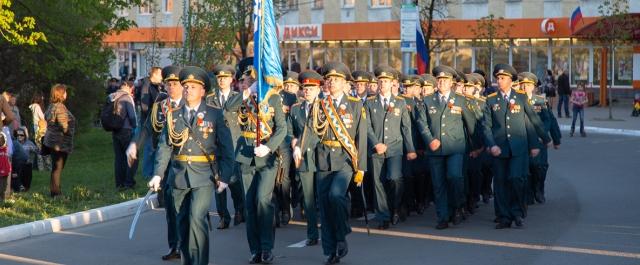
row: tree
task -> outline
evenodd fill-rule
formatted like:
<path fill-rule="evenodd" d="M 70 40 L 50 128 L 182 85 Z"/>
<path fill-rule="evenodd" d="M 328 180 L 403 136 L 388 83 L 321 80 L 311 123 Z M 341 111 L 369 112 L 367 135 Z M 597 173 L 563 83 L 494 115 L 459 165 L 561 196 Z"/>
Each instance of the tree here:
<path fill-rule="evenodd" d="M 38 31 L 34 31 L 36 24 L 35 19 L 30 16 L 25 16 L 20 22 L 16 18 L 14 12 L 9 9 L 12 3 L 11 0 L 0 0 L 0 35 L 7 41 L 16 45 L 37 45 L 39 41 L 48 41 L 44 33 Z"/>
<path fill-rule="evenodd" d="M 475 37 L 472 41 L 472 45 L 475 47 L 484 47 L 488 49 L 488 54 L 477 53 L 477 61 L 483 61 L 488 63 L 488 76 L 490 76 L 493 69 L 495 54 L 496 50 L 502 48 L 508 48 L 511 43 L 509 39 L 510 34 L 510 30 L 513 26 L 513 24 L 506 24 L 503 17 L 496 18 L 493 14 L 477 19 L 475 27 L 470 25 L 469 29 Z"/>
<path fill-rule="evenodd" d="M 439 36 L 439 40 L 446 39 L 449 34 L 447 30 L 442 26 L 444 22 L 442 19 L 446 18 L 445 11 L 446 11 L 446 7 L 449 2 L 448 0 L 415 0 L 415 3 L 419 11 L 419 17 L 423 34 L 424 34 L 425 45 L 427 48 L 427 69 L 430 69 L 432 53 L 440 48 L 442 43 L 441 41 L 431 41 L 435 36 Z"/>
<path fill-rule="evenodd" d="M 143 4 L 151 4 L 152 15 L 151 19 L 152 23 L 151 28 L 151 43 L 145 47 L 144 51 L 146 54 L 146 69 L 151 69 L 152 67 L 159 66 L 161 58 L 160 47 L 161 49 L 161 43 L 159 39 L 158 32 L 158 14 L 161 10 L 159 4 L 155 1 L 150 1 Z"/>
<path fill-rule="evenodd" d="M 125 18 L 116 16 L 116 10 L 126 9 L 140 1 L 115 0 L 109 1 L 93 0 L 45 1 L 37 0 L 14 0 L 13 12 L 20 17 L 26 16 L 39 18 L 35 29 L 47 35 L 47 42 L 43 42 L 36 46 L 16 46 L 11 42 L 0 38 L 0 75 L 0 88 L 8 89 L 20 94 L 18 102 L 21 110 L 27 110 L 33 91 L 41 91 L 48 95 L 51 86 L 56 83 L 68 84 L 68 107 L 76 116 L 78 126 L 86 128 L 91 124 L 90 120 L 97 110 L 96 101 L 104 102 L 105 81 L 109 76 L 109 62 L 115 58 L 112 49 L 103 45 L 103 39 L 109 34 L 127 29 L 135 23 Z M 25 118 L 31 116 L 22 114 Z"/>
<path fill-rule="evenodd" d="M 635 31 L 640 27 L 640 18 L 629 14 L 629 6 L 627 1 L 621 0 L 604 0 L 597 8 L 601 18 L 595 22 L 594 30 L 587 34 L 586 38 L 590 39 L 596 43 L 605 47 L 605 54 L 607 51 L 613 51 L 616 47 L 633 42 L 640 39 L 640 34 Z M 609 119 L 613 120 L 611 105 L 612 95 L 611 90 L 615 73 L 612 73 L 611 78 L 610 87 L 606 87 L 607 74 L 602 72 L 601 84 L 604 84 L 601 88 L 601 93 L 605 87 L 608 95 Z M 612 65 L 612 72 L 614 68 Z"/>

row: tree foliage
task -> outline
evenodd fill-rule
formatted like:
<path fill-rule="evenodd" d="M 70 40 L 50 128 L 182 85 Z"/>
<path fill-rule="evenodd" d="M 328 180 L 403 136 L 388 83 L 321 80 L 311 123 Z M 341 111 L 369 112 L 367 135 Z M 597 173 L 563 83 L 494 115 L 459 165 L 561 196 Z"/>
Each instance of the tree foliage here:
<path fill-rule="evenodd" d="M 22 20 L 17 19 L 13 11 L 9 9 L 12 4 L 11 0 L 0 0 L 0 35 L 7 41 L 16 45 L 37 45 L 39 41 L 47 42 L 47 39 L 44 33 L 39 31 L 34 31 L 36 24 L 35 19 L 30 16 L 23 17 Z"/>
<path fill-rule="evenodd" d="M 133 4 L 139 4 L 138 0 L 131 1 L 125 0 L 78 0 L 56 1 L 28 0 L 13 0 L 13 12 L 19 17 L 37 17 L 38 22 L 34 29 L 46 35 L 48 41 L 36 46 L 15 46 L 12 42 L 0 39 L 0 76 L 0 89 L 9 89 L 20 95 L 18 101 L 24 117 L 28 117 L 28 107 L 33 91 L 42 91 L 47 96 L 52 85 L 56 83 L 68 84 L 69 89 L 68 105 L 78 120 L 81 127 L 89 125 L 92 116 L 97 110 L 97 103 L 104 100 L 104 82 L 108 76 L 109 61 L 114 57 L 112 50 L 103 46 L 102 41 L 107 34 L 124 30 L 135 24 L 131 20 L 116 15 L 116 10 L 129 8 Z M 25 124 L 30 119 L 24 119 Z"/>

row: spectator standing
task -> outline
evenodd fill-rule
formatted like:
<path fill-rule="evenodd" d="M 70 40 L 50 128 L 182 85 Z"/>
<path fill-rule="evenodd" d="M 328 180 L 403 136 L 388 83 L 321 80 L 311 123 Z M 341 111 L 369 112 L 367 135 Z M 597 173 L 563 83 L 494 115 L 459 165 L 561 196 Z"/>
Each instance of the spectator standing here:
<path fill-rule="evenodd" d="M 47 122 L 47 128 L 43 142 L 44 148 L 48 149 L 51 155 L 52 163 L 50 190 L 51 197 L 57 197 L 62 195 L 61 186 L 61 174 L 67 160 L 68 156 L 73 150 L 73 140 L 75 131 L 76 119 L 64 104 L 67 98 L 67 87 L 62 84 L 57 84 L 52 87 L 51 92 L 50 104 L 45 113 L 45 118 Z"/>
<path fill-rule="evenodd" d="M 8 142 L 9 137 L 4 133 L 6 125 L 0 133 L 0 202 L 7 200 L 11 193 L 10 183 L 11 179 L 10 175 L 11 173 L 11 166 L 10 159 L 11 155 L 10 152 L 10 148 Z"/>
<path fill-rule="evenodd" d="M 581 82 L 577 86 L 576 90 L 571 93 L 571 99 L 573 116 L 570 134 L 571 137 L 573 137 L 575 129 L 575 125 L 578 114 L 580 118 L 580 133 L 582 137 L 587 137 L 584 128 L 584 107 L 588 101 L 587 96 L 585 90 L 585 83 Z"/>
<path fill-rule="evenodd" d="M 547 98 L 549 103 L 548 106 L 550 110 L 554 105 L 555 107 L 556 102 L 555 102 L 557 94 L 557 90 L 555 77 L 553 74 L 552 70 L 548 69 L 546 74 L 544 83 L 543 92 Z"/>
<path fill-rule="evenodd" d="M 158 95 L 166 93 L 163 87 L 162 81 L 162 69 L 158 67 L 153 67 L 150 72 L 148 77 L 145 77 L 142 81 L 140 87 L 136 89 L 136 93 L 135 100 L 140 104 L 139 120 L 140 124 L 145 124 L 154 103 L 167 97 L 160 96 Z M 154 163 L 153 156 L 155 148 L 152 145 L 152 141 L 146 141 L 143 146 L 142 171 L 142 176 L 152 176 Z"/>
<path fill-rule="evenodd" d="M 135 184 L 134 176 L 137 166 L 134 162 L 130 167 L 127 162 L 126 150 L 134 134 L 134 130 L 137 126 L 136 120 L 136 116 L 132 94 L 134 87 L 132 81 L 123 81 L 117 91 L 109 95 L 107 100 L 107 104 L 115 104 L 114 109 L 117 115 L 124 118 L 124 123 L 121 129 L 112 131 L 113 148 L 115 157 L 114 162 L 115 182 L 117 188 L 122 189 L 133 188 Z"/>
<path fill-rule="evenodd" d="M 14 152 L 12 161 L 13 175 L 16 175 L 17 185 L 13 190 L 20 191 L 27 191 L 30 189 L 32 177 L 33 164 L 38 154 L 39 150 L 34 143 L 34 142 L 29 139 L 28 131 L 26 127 L 22 126 L 14 134 L 17 141 L 14 141 Z"/>
<path fill-rule="evenodd" d="M 31 105 L 28 106 L 32 113 L 33 133 L 33 141 L 38 149 L 42 149 L 42 138 L 45 134 L 47 126 L 47 123 L 43 112 L 44 106 L 44 97 L 41 92 L 37 91 L 32 98 Z M 51 161 L 50 156 L 44 156 L 37 153 L 37 159 L 36 166 L 38 170 L 43 170 L 46 168 L 50 170 L 51 166 Z"/>
<path fill-rule="evenodd" d="M 571 90 L 569 82 L 569 78 L 565 70 L 558 78 L 558 91 L 559 99 L 557 108 L 558 118 L 562 118 L 562 106 L 564 105 L 565 116 L 568 118 L 571 118 L 571 115 L 569 113 L 569 98 L 571 94 Z"/>

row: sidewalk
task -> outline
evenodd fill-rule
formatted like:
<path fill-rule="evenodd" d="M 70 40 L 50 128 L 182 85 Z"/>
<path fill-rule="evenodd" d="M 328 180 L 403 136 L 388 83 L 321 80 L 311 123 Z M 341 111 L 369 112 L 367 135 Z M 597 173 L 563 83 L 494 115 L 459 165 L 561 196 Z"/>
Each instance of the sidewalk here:
<path fill-rule="evenodd" d="M 621 135 L 640 136 L 640 117 L 631 117 L 632 106 L 625 104 L 623 105 L 619 104 L 612 107 L 612 114 L 613 120 L 609 120 L 609 108 L 597 107 L 587 107 L 584 112 L 585 128 L 585 132 L 603 133 Z M 562 130 L 570 130 L 572 118 L 566 118 L 563 110 L 563 118 L 556 118 Z M 579 118 L 576 121 L 576 131 L 579 131 Z M 556 107 L 555 105 L 553 110 L 555 117 L 558 117 Z"/>

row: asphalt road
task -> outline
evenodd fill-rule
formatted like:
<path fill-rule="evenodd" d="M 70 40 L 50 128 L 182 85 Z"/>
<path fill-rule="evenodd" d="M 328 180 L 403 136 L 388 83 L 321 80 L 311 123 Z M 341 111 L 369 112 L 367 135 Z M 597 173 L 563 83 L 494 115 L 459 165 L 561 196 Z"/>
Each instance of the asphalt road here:
<path fill-rule="evenodd" d="M 363 220 L 351 220 L 354 231 L 348 238 L 350 253 L 340 264 L 382 264 L 386 265 L 421 264 L 640 264 L 640 198 L 638 191 L 640 180 L 638 161 L 640 154 L 640 138 L 591 134 L 586 138 L 570 138 L 566 134 L 560 150 L 550 150 L 551 165 L 547 182 L 547 204 L 531 206 L 523 229 L 493 230 L 493 204 L 482 205 L 477 213 L 459 226 L 441 231 L 434 230 L 435 213 L 432 205 L 423 216 L 412 215 L 407 221 L 385 231 L 373 230 L 368 237 Z M 23 240 L 0 245 L 0 264 L 88 264 L 92 265 L 113 264 L 179 264 L 179 261 L 165 262 L 159 259 L 167 250 L 164 211 L 160 209 L 143 214 L 134 240 L 128 240 L 128 231 L 132 216 L 88 227 Z M 305 239 L 304 223 L 294 222 L 276 231 L 275 264 L 323 264 L 321 246 L 295 247 L 290 246 Z M 214 230 L 211 234 L 211 264 L 227 265 L 246 264 L 249 254 L 244 225 L 221 231 Z"/>

